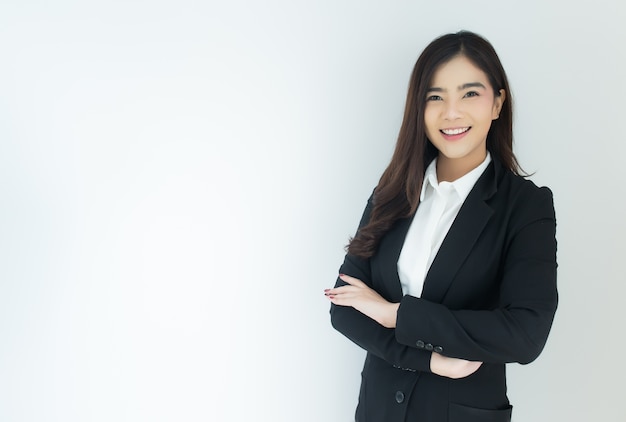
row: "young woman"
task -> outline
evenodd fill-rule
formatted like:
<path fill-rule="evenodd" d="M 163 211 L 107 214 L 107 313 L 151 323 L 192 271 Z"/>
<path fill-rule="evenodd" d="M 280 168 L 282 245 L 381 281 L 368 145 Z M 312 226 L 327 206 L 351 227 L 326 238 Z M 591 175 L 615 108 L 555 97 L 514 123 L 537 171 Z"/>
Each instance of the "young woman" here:
<path fill-rule="evenodd" d="M 356 415 L 356 421 L 488 422 L 510 421 L 512 408 L 506 394 L 505 364 L 510 362 L 529 363 L 539 355 L 546 341 L 557 306 L 555 218 L 551 191 L 523 178 L 512 150 L 512 115 L 511 96 L 505 72 L 493 47 L 478 35 L 465 31 L 436 38 L 421 54 L 412 73 L 404 117 L 393 157 L 369 200 L 356 234 L 351 240 L 335 287 L 324 292 L 331 302 L 331 320 L 334 328 L 367 351 Z"/>

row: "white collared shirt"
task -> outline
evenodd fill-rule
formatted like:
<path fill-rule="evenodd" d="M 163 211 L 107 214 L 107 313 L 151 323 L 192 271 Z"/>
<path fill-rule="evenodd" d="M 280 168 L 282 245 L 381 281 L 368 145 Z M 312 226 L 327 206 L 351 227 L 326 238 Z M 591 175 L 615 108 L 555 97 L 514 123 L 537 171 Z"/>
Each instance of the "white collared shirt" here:
<path fill-rule="evenodd" d="M 436 170 L 437 158 L 431 162 L 426 171 L 420 197 L 420 202 L 405 239 L 397 265 L 398 272 L 401 283 L 403 294 L 417 297 L 421 296 L 424 280 L 439 249 L 462 205 L 477 181 L 492 160 L 488 151 L 485 160 L 477 167 L 465 175 L 453 182 L 438 182 Z"/>

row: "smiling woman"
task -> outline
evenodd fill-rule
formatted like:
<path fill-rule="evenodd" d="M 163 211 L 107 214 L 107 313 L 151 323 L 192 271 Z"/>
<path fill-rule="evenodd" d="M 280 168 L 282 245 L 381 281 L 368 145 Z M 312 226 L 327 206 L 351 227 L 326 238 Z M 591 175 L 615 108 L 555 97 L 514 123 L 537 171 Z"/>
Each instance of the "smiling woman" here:
<path fill-rule="evenodd" d="M 538 357 L 547 339 L 557 307 L 555 217 L 551 191 L 523 178 L 512 150 L 512 116 L 511 97 L 506 75 L 491 44 L 470 31 L 442 36 L 431 43 L 420 56 L 412 73 L 404 118 L 392 160 L 370 198 L 356 234 L 350 244 L 335 287 L 324 292 L 331 302 L 331 322 L 336 329 L 366 351 L 356 421 L 509 422 L 512 409 L 506 392 L 505 363 L 529 363 Z"/>

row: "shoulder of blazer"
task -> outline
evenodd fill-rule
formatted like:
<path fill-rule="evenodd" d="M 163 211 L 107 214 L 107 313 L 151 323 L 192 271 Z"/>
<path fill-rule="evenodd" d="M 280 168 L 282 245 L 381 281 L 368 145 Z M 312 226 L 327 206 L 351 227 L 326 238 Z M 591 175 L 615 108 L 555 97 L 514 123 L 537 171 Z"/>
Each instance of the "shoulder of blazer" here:
<path fill-rule="evenodd" d="M 547 186 L 539 187 L 531 180 L 516 174 L 503 167 L 499 160 L 493 159 L 493 176 L 488 182 L 483 184 L 483 198 L 493 209 L 510 213 L 519 224 L 526 224 L 538 219 L 555 219 L 552 191 Z"/>

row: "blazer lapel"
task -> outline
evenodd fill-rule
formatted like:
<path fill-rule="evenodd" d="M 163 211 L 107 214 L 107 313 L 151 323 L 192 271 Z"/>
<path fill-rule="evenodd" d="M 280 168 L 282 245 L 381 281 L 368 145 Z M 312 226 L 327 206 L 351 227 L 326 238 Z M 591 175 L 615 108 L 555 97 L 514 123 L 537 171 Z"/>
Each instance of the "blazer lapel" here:
<path fill-rule="evenodd" d="M 414 217 L 399 219 L 383 238 L 378 248 L 377 260 L 388 265 L 380 265 L 380 269 L 382 280 L 385 280 L 384 287 L 387 292 L 378 292 L 392 302 L 399 302 L 402 298 L 403 294 L 401 284 L 397 270 L 397 264 L 408 230 Z"/>
<path fill-rule="evenodd" d="M 496 192 L 498 175 L 500 168 L 499 163 L 493 161 L 479 179 L 466 199 L 445 238 L 426 276 L 421 297 L 437 303 L 441 303 L 457 272 L 471 251 L 493 213 L 493 209 L 484 201 L 489 198 Z"/>

